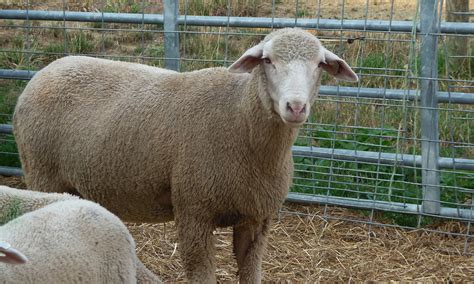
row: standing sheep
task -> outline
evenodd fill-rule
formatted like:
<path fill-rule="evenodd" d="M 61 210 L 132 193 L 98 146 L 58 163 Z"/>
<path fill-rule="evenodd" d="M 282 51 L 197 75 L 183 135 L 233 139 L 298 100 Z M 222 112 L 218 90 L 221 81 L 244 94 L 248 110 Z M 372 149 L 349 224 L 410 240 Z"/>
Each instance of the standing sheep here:
<path fill-rule="evenodd" d="M 97 202 L 127 221 L 158 222 L 176 220 L 181 254 L 189 281 L 215 283 L 215 254 L 213 230 L 217 227 L 234 226 L 234 248 L 241 283 L 260 282 L 262 255 L 272 217 L 285 199 L 291 182 L 293 168 L 291 147 L 296 138 L 298 129 L 306 120 L 319 89 L 322 70 L 342 80 L 357 81 L 357 76 L 343 60 L 324 48 L 316 37 L 300 29 L 283 29 L 271 33 L 259 44 L 249 49 L 229 68 L 212 68 L 186 73 L 176 73 L 137 64 L 84 57 L 68 57 L 55 61 L 35 75 L 19 98 L 12 121 L 27 185 L 34 190 L 74 193 Z"/>
<path fill-rule="evenodd" d="M 136 255 L 134 241 L 124 224 L 114 215 L 99 205 L 89 201 L 65 197 L 63 201 L 55 201 L 59 195 L 33 192 L 29 191 L 0 187 L 0 202 L 2 211 L 7 207 L 7 200 L 18 200 L 23 212 L 30 211 L 14 219 L 0 227 L 0 282 L 17 283 L 160 283 L 159 279 L 140 262 Z M 31 201 L 36 197 L 40 197 L 41 201 L 32 206 Z M 43 204 L 46 206 L 35 210 L 34 206 Z M 10 264 L 23 264 L 13 266 Z"/>

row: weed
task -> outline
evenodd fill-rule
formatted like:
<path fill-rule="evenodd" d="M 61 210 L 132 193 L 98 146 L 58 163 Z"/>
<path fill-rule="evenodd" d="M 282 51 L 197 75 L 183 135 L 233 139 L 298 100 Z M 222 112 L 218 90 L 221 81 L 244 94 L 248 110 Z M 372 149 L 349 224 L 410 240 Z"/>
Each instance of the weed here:
<path fill-rule="evenodd" d="M 421 169 L 399 165 L 394 166 L 375 163 L 368 163 L 361 161 L 343 161 L 338 159 L 301 157 L 295 156 L 294 160 L 295 166 L 293 191 L 305 193 L 345 197 L 378 201 L 397 202 L 416 204 L 421 205 Z M 398 145 L 397 129 L 386 129 L 382 130 L 362 128 L 356 128 L 345 132 L 344 127 L 336 133 L 333 126 L 314 126 L 316 127 L 303 129 L 296 145 L 349 150 L 396 153 Z M 461 203 L 469 202 L 474 189 L 474 181 L 469 172 L 457 171 L 441 171 L 441 201 L 445 207 L 458 207 Z M 417 216 L 397 213 L 385 213 L 387 218 L 400 225 L 414 226 L 418 223 Z M 431 224 L 429 218 L 423 218 L 421 225 Z"/>
<path fill-rule="evenodd" d="M 4 20 L 3 23 L 4 23 L 3 25 L 7 27 L 12 27 L 12 28 L 16 25 L 14 21 L 9 19 L 10 20 Z"/>
<path fill-rule="evenodd" d="M 24 37 L 20 35 L 16 35 L 12 40 L 12 47 L 16 49 L 23 49 L 24 45 Z"/>
<path fill-rule="evenodd" d="M 297 18 L 303 18 L 311 16 L 311 12 L 308 11 L 304 9 L 298 9 L 296 15 Z"/>
<path fill-rule="evenodd" d="M 163 59 L 165 54 L 164 49 L 164 45 L 155 45 L 151 44 L 153 45 L 149 45 L 144 49 L 140 47 L 139 47 L 135 49 L 135 52 L 138 56 L 138 54 L 143 55 L 147 57 L 151 57 L 155 59 L 149 59 L 147 63 L 151 65 L 159 67 L 163 67 Z"/>
<path fill-rule="evenodd" d="M 19 159 L 17 147 L 15 142 L 14 139 L 13 135 L 5 134 L 0 134 L 0 156 L 1 166 L 5 166 L 19 168 L 21 167 L 21 163 Z"/>
<path fill-rule="evenodd" d="M 114 42 L 113 37 L 104 35 L 105 36 L 101 37 L 101 45 L 102 45 L 104 49 L 109 49 L 113 48 L 114 44 Z"/>
<path fill-rule="evenodd" d="M 187 9 L 187 13 L 191 15 L 203 15 L 207 16 L 211 15 L 218 16 L 224 16 L 228 15 L 230 9 L 230 11 L 233 16 L 258 16 L 262 4 L 260 0 L 253 1 L 247 0 L 238 0 L 230 1 L 230 6 L 228 6 L 229 2 L 228 0 L 195 0 L 187 2 L 187 5 L 184 3 L 179 6 L 183 9 L 182 13 L 185 13 L 184 9 Z"/>
<path fill-rule="evenodd" d="M 103 9 L 104 12 L 119 13 L 141 13 L 147 7 L 148 3 L 143 3 L 143 6 L 141 1 L 125 0 L 107 0 L 107 3 L 106 3 L 104 8 Z"/>
<path fill-rule="evenodd" d="M 73 53 L 79 54 L 88 53 L 93 51 L 95 47 L 95 45 L 93 42 L 93 38 L 91 34 L 81 31 L 77 33 L 72 33 L 72 35 L 70 35 L 70 47 Z"/>
<path fill-rule="evenodd" d="M 43 60 L 45 65 L 53 61 L 62 57 L 67 54 L 66 48 L 65 47 L 63 43 L 50 42 L 45 48 L 44 46 L 44 50 L 46 54 L 44 54 L 44 58 Z"/>
<path fill-rule="evenodd" d="M 0 80 L 0 124 L 4 124 L 11 123 L 11 114 L 12 114 L 18 97 L 21 93 L 26 85 L 26 81 L 14 81 Z"/>

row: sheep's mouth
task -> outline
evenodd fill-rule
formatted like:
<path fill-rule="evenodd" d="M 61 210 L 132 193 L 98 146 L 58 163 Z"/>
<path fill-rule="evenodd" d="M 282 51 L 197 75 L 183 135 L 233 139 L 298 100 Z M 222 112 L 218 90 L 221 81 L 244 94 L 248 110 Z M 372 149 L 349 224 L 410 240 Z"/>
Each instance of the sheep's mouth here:
<path fill-rule="evenodd" d="M 294 120 L 286 119 L 283 117 L 281 117 L 281 118 L 284 123 L 292 128 L 295 128 L 300 127 L 305 123 L 307 118 L 306 117 L 303 119 L 298 119 Z"/>

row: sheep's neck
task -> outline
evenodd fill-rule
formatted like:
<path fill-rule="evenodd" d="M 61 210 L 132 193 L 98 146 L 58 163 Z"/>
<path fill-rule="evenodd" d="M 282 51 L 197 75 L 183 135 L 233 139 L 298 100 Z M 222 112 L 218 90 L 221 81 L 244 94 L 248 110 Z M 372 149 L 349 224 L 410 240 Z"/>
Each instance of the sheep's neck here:
<path fill-rule="evenodd" d="M 280 117 L 273 110 L 269 95 L 266 88 L 266 78 L 262 68 L 257 67 L 251 75 L 244 87 L 246 96 L 242 98 L 242 113 L 246 122 L 243 131 L 247 132 L 243 136 L 248 138 L 248 144 L 253 155 L 262 163 L 271 163 L 278 167 L 288 157 L 288 153 L 297 136 L 297 129 L 291 128 L 284 124 Z"/>

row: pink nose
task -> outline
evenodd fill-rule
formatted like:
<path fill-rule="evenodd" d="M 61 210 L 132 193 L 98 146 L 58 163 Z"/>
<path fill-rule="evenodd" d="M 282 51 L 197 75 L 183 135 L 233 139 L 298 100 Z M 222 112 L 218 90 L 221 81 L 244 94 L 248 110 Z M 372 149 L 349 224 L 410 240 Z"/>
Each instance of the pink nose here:
<path fill-rule="evenodd" d="M 301 103 L 299 102 L 293 103 L 287 102 L 287 110 L 291 112 L 291 113 L 295 115 L 299 115 L 305 113 L 306 108 L 306 104 Z"/>

